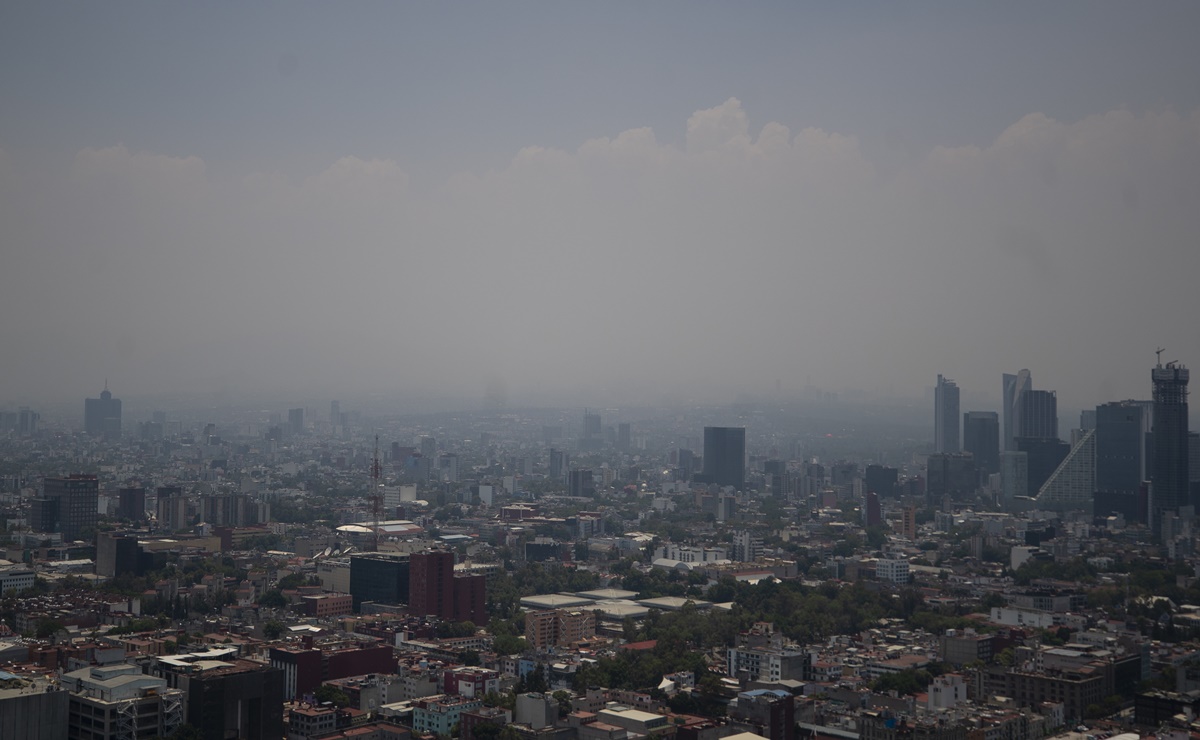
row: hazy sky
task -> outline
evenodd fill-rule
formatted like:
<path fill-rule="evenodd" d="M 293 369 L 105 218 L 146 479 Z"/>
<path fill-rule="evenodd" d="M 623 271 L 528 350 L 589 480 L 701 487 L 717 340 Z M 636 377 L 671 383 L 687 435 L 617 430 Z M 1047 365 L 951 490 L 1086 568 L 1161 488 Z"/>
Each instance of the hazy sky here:
<path fill-rule="evenodd" d="M 1031 368 L 1037 388 L 1056 388 L 1065 406 L 1147 394 L 1154 348 L 1200 368 L 1195 285 L 1200 268 L 1200 4 L 1196 3 L 354 3 L 9 3 L 0 13 L 0 399 L 26 401 L 92 396 L 106 377 L 118 395 L 232 388 L 346 396 L 364 390 L 476 395 L 502 387 L 513 397 L 624 403 L 708 395 L 715 400 L 812 384 L 918 396 L 940 371 L 971 393 L 999 394 L 1001 373 Z"/>

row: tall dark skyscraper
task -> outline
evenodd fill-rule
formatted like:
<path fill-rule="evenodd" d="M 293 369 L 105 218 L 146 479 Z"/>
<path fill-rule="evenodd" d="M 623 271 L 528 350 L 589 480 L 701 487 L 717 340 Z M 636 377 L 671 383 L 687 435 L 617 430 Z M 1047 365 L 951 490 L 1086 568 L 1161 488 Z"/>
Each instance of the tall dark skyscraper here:
<path fill-rule="evenodd" d="M 937 385 L 935 389 L 935 453 L 956 453 L 961 451 L 959 423 L 960 396 L 958 387 L 955 382 L 939 374 L 937 378 Z"/>
<path fill-rule="evenodd" d="M 974 411 L 963 414 L 963 450 L 972 454 L 979 472 L 984 476 L 1000 472 L 1000 460 L 999 456 L 1000 436 L 999 415 L 995 412 Z"/>
<path fill-rule="evenodd" d="M 1096 487 L 1098 491 L 1132 494 L 1137 492 L 1145 476 L 1144 456 L 1146 447 L 1146 435 L 1149 419 L 1140 403 L 1132 401 L 1104 403 L 1096 408 Z"/>
<path fill-rule="evenodd" d="M 1156 533 L 1161 531 L 1162 516 L 1176 512 L 1182 506 L 1189 505 L 1189 439 L 1187 389 L 1189 378 L 1189 370 L 1173 362 L 1166 365 L 1158 364 L 1152 371 L 1154 413 L 1152 439 L 1153 452 L 1151 474 L 1152 525 Z"/>
<path fill-rule="evenodd" d="M 1058 438 L 1057 398 L 1054 391 L 1048 391 L 1028 389 L 1021 395 L 1018 430 L 1018 437 L 1037 438 Z"/>
<path fill-rule="evenodd" d="M 289 433 L 293 435 L 302 433 L 304 429 L 304 408 L 296 408 L 288 410 L 288 423 Z"/>
<path fill-rule="evenodd" d="M 371 601 L 387 604 L 408 603 L 410 596 L 410 563 L 408 554 L 371 552 L 352 556 L 350 560 L 350 592 L 353 598 L 353 606 L 355 610 L 360 609 L 362 601 Z"/>
<path fill-rule="evenodd" d="M 429 615 L 447 616 L 452 614 L 454 553 L 447 551 L 428 551 L 410 555 L 409 577 L 410 591 L 409 605 L 411 613 L 422 616 Z"/>
<path fill-rule="evenodd" d="M 119 439 L 121 434 L 122 412 L 120 399 L 113 398 L 106 384 L 99 398 L 85 398 L 84 431 L 94 437 L 102 437 L 112 440 Z"/>
<path fill-rule="evenodd" d="M 32 526 L 35 531 L 60 532 L 64 541 L 77 540 L 84 531 L 94 531 L 98 521 L 98 500 L 99 484 L 96 476 L 79 474 L 58 478 L 45 478 L 43 482 L 44 489 L 43 496 L 33 500 Z"/>
<path fill-rule="evenodd" d="M 1013 451 L 1017 449 L 1016 438 L 1020 436 L 1020 412 L 1024 393 L 1032 388 L 1032 382 L 1030 370 L 1023 369 L 1016 374 L 1003 374 L 1003 444 L 1005 450 Z"/>
<path fill-rule="evenodd" d="M 705 482 L 722 486 L 730 486 L 741 489 L 745 482 L 745 427 L 704 427 L 703 475 Z"/>
<path fill-rule="evenodd" d="M 1032 497 L 1037 495 L 1040 489 L 1063 461 L 1072 449 L 1070 444 L 1056 437 L 1017 437 L 1018 451 L 1027 453 L 1027 473 L 1028 495 Z"/>

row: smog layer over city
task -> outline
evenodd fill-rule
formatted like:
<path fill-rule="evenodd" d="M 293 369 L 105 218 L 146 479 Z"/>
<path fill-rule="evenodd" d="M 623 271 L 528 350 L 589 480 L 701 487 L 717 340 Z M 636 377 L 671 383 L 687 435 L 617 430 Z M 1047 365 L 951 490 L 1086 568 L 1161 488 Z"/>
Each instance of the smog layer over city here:
<path fill-rule="evenodd" d="M 0 17 L 0 740 L 261 738 L 385 740 L 1188 740 L 1200 733 L 1200 439 L 1188 414 L 1189 366 L 1200 358 L 1195 283 L 1200 263 L 1200 3 L 521 2 L 483 3 L 6 3 Z"/>

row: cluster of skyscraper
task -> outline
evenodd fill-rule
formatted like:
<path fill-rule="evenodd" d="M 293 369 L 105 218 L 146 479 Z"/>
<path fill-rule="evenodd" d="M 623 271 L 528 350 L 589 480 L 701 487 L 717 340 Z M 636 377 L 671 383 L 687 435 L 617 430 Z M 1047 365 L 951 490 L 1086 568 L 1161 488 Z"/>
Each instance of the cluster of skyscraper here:
<path fill-rule="evenodd" d="M 1187 394 L 1189 371 L 1175 362 L 1152 368 L 1153 401 L 1128 400 L 1105 403 L 1082 413 L 1079 428 L 1071 430 L 1069 442 L 1059 436 L 1056 392 L 1034 389 L 1030 370 L 1003 375 L 1003 417 L 992 411 L 968 411 L 960 417 L 960 390 L 955 382 L 939 374 L 935 391 L 935 454 L 930 457 L 927 473 L 930 489 L 945 495 L 965 494 L 974 473 L 976 487 L 998 482 L 999 502 L 1010 509 L 1031 506 L 1052 510 L 1090 510 L 1099 515 L 1120 514 L 1128 520 L 1146 522 L 1165 541 L 1172 540 L 1200 506 L 1200 435 L 1189 433 Z"/>

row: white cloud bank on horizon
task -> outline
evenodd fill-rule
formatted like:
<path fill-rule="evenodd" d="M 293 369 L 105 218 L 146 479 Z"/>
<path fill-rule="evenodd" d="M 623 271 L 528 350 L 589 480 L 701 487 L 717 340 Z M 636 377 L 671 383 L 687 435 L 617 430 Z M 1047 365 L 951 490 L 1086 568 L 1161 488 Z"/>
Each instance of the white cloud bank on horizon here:
<path fill-rule="evenodd" d="M 498 377 L 516 395 L 626 402 L 708 394 L 721 401 L 741 392 L 794 391 L 806 382 L 914 395 L 941 371 L 971 392 L 998 394 L 1000 372 L 1030 367 L 1038 387 L 1056 388 L 1067 405 L 1146 395 L 1153 348 L 1166 344 L 1172 359 L 1200 363 L 1192 288 L 1200 263 L 1200 113 L 1110 111 L 1067 124 L 1033 113 L 1015 122 L 987 147 L 936 148 L 902 167 L 877 168 L 852 136 L 770 122 L 755 131 L 739 101 L 733 98 L 688 119 L 684 147 L 661 143 L 647 127 L 584 142 L 575 152 L 527 146 L 503 170 L 461 174 L 422 189 L 393 161 L 345 156 L 317 175 L 296 179 L 269 172 L 212 173 L 201 159 L 143 152 L 121 145 L 81 150 L 64 177 L 33 177 L 0 151 L 0 224 L 7 281 L 0 295 L 0 334 L 11 349 L 4 378 L 7 397 L 72 397 L 95 390 L 105 375 L 126 394 L 219 387 L 344 393 L 388 389 L 479 396 Z"/>

